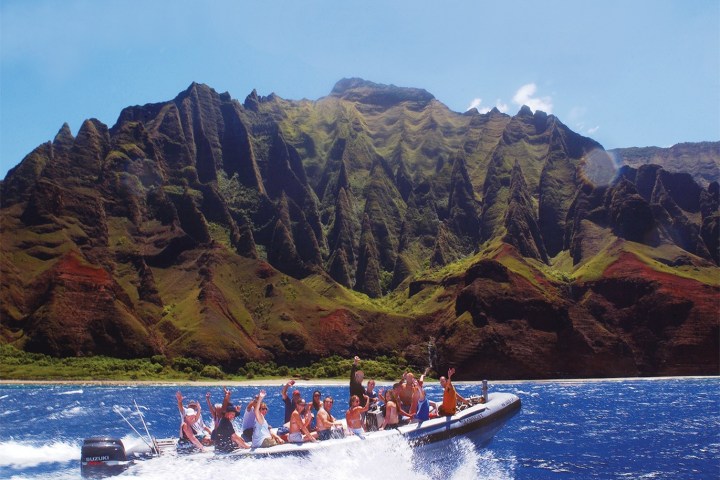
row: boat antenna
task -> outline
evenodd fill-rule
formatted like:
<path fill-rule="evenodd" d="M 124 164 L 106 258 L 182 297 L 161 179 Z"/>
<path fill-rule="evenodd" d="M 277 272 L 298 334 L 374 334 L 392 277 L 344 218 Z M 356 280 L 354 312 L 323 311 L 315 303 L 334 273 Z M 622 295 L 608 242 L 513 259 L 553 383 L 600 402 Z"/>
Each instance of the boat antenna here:
<path fill-rule="evenodd" d="M 149 440 L 153 441 L 153 437 L 150 435 L 148 427 L 144 419 L 144 415 L 143 414 L 140 410 L 134 398 L 133 401 L 139 416 L 147 434 Z M 160 454 L 159 453 L 156 448 L 151 447 L 151 451 L 152 449 L 156 454 Z M 153 443 L 155 443 L 154 440 Z"/>
<path fill-rule="evenodd" d="M 154 449 L 147 441 L 137 430 L 122 413 L 119 409 L 115 408 L 113 408 L 114 411 L 120 415 L 123 419 L 131 428 L 143 441 L 151 450 L 155 450 Z"/>

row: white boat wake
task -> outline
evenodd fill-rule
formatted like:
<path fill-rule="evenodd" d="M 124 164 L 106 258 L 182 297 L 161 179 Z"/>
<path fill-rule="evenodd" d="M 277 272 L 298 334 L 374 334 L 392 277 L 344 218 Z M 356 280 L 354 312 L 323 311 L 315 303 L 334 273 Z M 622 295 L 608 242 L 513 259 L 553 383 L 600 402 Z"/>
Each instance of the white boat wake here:
<path fill-rule="evenodd" d="M 80 447 L 80 443 L 74 442 L 58 441 L 45 444 L 40 444 L 32 442 L 21 442 L 10 440 L 11 441 L 0 442 L 0 467 L 6 467 L 18 469 L 33 467 L 43 464 L 50 463 L 63 463 L 79 459 L 77 451 Z"/>

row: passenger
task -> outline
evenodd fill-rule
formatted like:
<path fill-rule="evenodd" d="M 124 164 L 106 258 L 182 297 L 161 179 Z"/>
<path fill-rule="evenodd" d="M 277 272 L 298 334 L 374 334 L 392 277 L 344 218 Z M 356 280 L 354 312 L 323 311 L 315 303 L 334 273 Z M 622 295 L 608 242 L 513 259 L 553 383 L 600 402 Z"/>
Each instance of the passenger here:
<path fill-rule="evenodd" d="M 370 407 L 376 406 L 378 403 L 378 393 L 374 391 L 376 384 L 375 379 L 370 379 L 367 384 L 367 387 L 365 393 L 368 397 L 370 402 Z"/>
<path fill-rule="evenodd" d="M 386 410 L 388 404 L 392 402 L 397 412 L 399 425 L 407 423 L 413 418 L 414 414 L 411 410 L 411 408 L 405 408 L 401 400 L 401 394 L 403 387 L 403 381 L 393 383 L 393 389 L 385 393 L 386 405 Z"/>
<path fill-rule="evenodd" d="M 313 430 L 311 429 L 314 424 L 315 416 L 312 412 L 311 408 L 311 404 L 306 403 L 303 399 L 304 404 L 304 408 L 300 412 L 300 416 L 308 430 L 312 432 Z"/>
<path fill-rule="evenodd" d="M 363 406 L 360 405 L 360 400 L 357 395 L 353 395 L 350 400 L 351 407 L 346 412 L 346 420 L 348 428 L 352 433 L 364 440 L 365 438 L 364 434 L 362 414 L 366 412 L 369 408 L 369 400 L 366 394 L 364 395 L 365 405 Z"/>
<path fill-rule="evenodd" d="M 429 371 L 428 367 L 417 381 L 417 388 L 418 394 L 417 409 L 415 418 L 421 422 L 429 419 L 432 415 L 437 416 L 437 406 L 435 402 L 430 401 L 427 397 L 424 387 L 424 378 Z"/>
<path fill-rule="evenodd" d="M 314 435 L 309 431 L 310 417 L 309 407 L 303 399 L 300 398 L 296 400 L 296 407 L 291 416 L 289 429 L 288 442 L 299 443 L 311 441 L 313 442 L 317 441 L 316 435 Z"/>
<path fill-rule="evenodd" d="M 383 397 L 385 400 L 385 407 L 383 423 L 379 428 L 379 430 L 390 429 L 394 429 L 399 427 L 399 417 L 396 394 L 391 390 Z M 383 390 L 381 390 L 379 396 L 382 396 Z"/>
<path fill-rule="evenodd" d="M 224 453 L 230 453 L 238 447 L 245 449 L 251 448 L 236 432 L 233 423 L 233 421 L 238 411 L 234 405 L 228 404 L 226 407 L 225 412 L 213 434 L 213 441 L 215 445 L 215 452 Z"/>
<path fill-rule="evenodd" d="M 289 432 L 288 424 L 290 420 L 292 413 L 295 409 L 295 402 L 301 395 L 300 391 L 296 389 L 292 392 L 292 396 L 287 395 L 288 389 L 295 384 L 295 380 L 289 380 L 283 387 L 281 394 L 285 406 L 284 415 L 284 424 L 278 428 L 277 434 L 281 436 L 286 436 Z"/>
<path fill-rule="evenodd" d="M 180 435 L 180 442 L 189 443 L 199 450 L 204 452 L 203 443 L 209 446 L 210 440 L 205 438 L 205 430 L 200 426 L 201 418 L 197 402 L 195 402 L 191 408 L 191 403 L 186 407 L 183 406 L 183 396 L 179 390 L 176 394 L 179 412 L 181 416 Z"/>
<path fill-rule="evenodd" d="M 211 393 L 207 391 L 206 396 L 206 402 L 209 408 L 209 412 L 210 412 L 213 423 L 213 430 L 218 426 L 224 414 L 223 404 L 221 403 L 212 404 L 211 399 Z M 229 394 L 229 389 L 225 388 L 227 394 Z M 229 399 L 229 395 L 226 395 L 228 399 Z"/>
<path fill-rule="evenodd" d="M 323 408 L 322 394 L 319 390 L 315 390 L 313 393 L 313 398 L 311 407 L 315 412 L 315 413 L 319 412 L 319 410 Z"/>
<path fill-rule="evenodd" d="M 310 431 L 317 431 L 316 421 L 317 415 L 323 407 L 323 402 L 321 397 L 322 393 L 318 390 L 313 391 L 313 398 L 311 406 L 312 411 L 313 415 L 313 418 L 309 427 Z"/>
<path fill-rule="evenodd" d="M 301 394 L 299 390 L 294 390 L 291 398 L 287 393 L 289 388 L 295 384 L 295 380 L 289 380 L 283 387 L 281 394 L 285 407 L 284 423 L 289 422 L 293 411 L 295 410 L 295 403 Z"/>
<path fill-rule="evenodd" d="M 416 409 L 415 418 L 420 422 L 428 420 L 430 417 L 430 404 L 427 398 L 426 393 L 422 385 L 421 381 L 416 381 L 417 395 Z"/>
<path fill-rule="evenodd" d="M 272 432 L 271 428 L 265 417 L 268 407 L 263 401 L 266 394 L 265 390 L 261 390 L 258 395 L 257 400 L 255 403 L 254 410 L 256 421 L 252 436 L 252 448 L 263 448 L 285 443 L 279 436 Z"/>
<path fill-rule="evenodd" d="M 413 406 L 414 384 L 415 380 L 414 376 L 411 372 L 407 372 L 403 375 L 403 379 L 401 382 L 401 387 L 398 393 L 399 393 L 400 406 L 404 411 L 411 412 L 413 411 Z"/>
<path fill-rule="evenodd" d="M 469 402 L 457 393 L 451 381 L 451 378 L 455 371 L 453 367 L 448 370 L 447 378 L 440 376 L 440 384 L 443 389 L 443 401 L 438 411 L 439 415 L 444 416 L 450 416 L 456 413 L 457 402 L 460 402 L 469 406 Z"/>
<path fill-rule="evenodd" d="M 254 428 L 255 428 L 256 420 L 255 416 L 254 407 L 258 400 L 257 394 L 250 403 L 249 403 L 243 416 L 242 431 L 241 438 L 247 442 L 251 442 Z"/>
<path fill-rule="evenodd" d="M 354 395 L 360 399 L 360 406 L 363 407 L 365 406 L 365 389 L 362 384 L 364 377 L 364 372 L 359 370 L 359 366 L 360 358 L 355 355 L 353 364 L 351 368 L 349 390 L 350 398 Z"/>
<path fill-rule="evenodd" d="M 321 440 L 327 440 L 333 438 L 340 438 L 344 437 L 344 433 L 342 430 L 342 423 L 336 420 L 334 416 L 331 413 L 331 409 L 334 402 L 332 398 L 328 396 L 323 400 L 323 405 L 317 414 L 317 420 L 316 420 L 318 439 Z"/>
<path fill-rule="evenodd" d="M 212 431 L 204 422 L 201 412 L 201 408 L 200 404 L 197 400 L 193 400 L 188 403 L 188 407 L 196 411 L 198 416 L 192 426 L 192 427 L 195 432 L 196 436 L 203 437 L 208 444 L 211 443 L 209 439 Z"/>

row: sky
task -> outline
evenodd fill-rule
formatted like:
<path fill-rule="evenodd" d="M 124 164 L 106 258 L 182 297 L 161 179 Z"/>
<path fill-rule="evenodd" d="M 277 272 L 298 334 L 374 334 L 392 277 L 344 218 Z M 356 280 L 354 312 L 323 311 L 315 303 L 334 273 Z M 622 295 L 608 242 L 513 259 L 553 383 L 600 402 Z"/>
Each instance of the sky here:
<path fill-rule="evenodd" d="M 255 88 L 261 96 L 273 93 L 288 99 L 318 99 L 329 94 L 334 84 L 343 77 L 359 77 L 378 83 L 424 88 L 454 111 L 463 112 L 473 106 L 482 112 L 495 106 L 513 116 L 523 104 L 553 114 L 574 131 L 599 141 L 606 149 L 635 146 L 670 146 L 679 142 L 720 141 L 720 0 L 500 0 L 396 0 L 339 1 L 335 0 L 222 0 L 202 2 L 191 0 L 63 0 L 0 0 L 0 179 L 39 144 L 51 140 L 66 121 L 75 135 L 84 119 L 96 118 L 112 127 L 123 107 L 171 100 L 195 80 L 242 101 Z"/>

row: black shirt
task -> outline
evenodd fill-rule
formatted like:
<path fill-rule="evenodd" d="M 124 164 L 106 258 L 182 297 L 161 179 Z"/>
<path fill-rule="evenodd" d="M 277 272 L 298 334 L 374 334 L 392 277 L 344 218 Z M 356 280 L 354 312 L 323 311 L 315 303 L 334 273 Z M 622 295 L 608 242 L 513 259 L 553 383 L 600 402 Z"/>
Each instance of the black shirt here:
<path fill-rule="evenodd" d="M 357 365 L 353 364 L 351 369 L 350 380 L 350 387 L 349 385 L 350 396 L 357 395 L 360 401 L 360 406 L 364 407 L 366 402 L 363 395 L 365 395 L 366 391 L 361 382 L 357 382 L 355 378 L 355 373 L 359 370 Z"/>
<path fill-rule="evenodd" d="M 236 433 L 233 425 L 231 421 L 224 417 L 223 417 L 215 430 L 213 431 L 212 436 L 215 446 L 215 451 L 223 453 L 232 452 L 236 447 L 231 437 Z"/>

